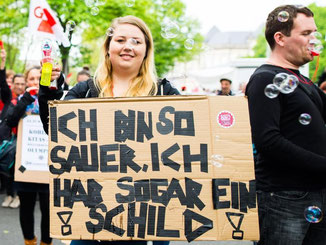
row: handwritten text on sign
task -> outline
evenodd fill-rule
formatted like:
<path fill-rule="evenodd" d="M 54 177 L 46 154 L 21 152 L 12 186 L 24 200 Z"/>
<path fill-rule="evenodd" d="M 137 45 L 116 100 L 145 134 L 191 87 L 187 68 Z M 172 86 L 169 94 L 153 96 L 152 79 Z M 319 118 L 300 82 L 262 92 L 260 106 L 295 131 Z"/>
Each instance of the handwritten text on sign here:
<path fill-rule="evenodd" d="M 214 178 L 210 173 L 209 157 L 210 153 L 210 140 L 196 140 L 203 130 L 197 131 L 196 116 L 192 110 L 178 110 L 172 106 L 164 106 L 154 111 L 131 110 L 113 110 L 111 119 L 103 124 L 102 114 L 96 109 L 67 111 L 59 116 L 56 106 L 50 108 L 51 124 L 50 133 L 53 146 L 50 150 L 50 171 L 53 176 L 52 188 L 53 207 L 62 209 L 56 213 L 62 223 L 61 236 L 68 236 L 76 232 L 69 222 L 74 217 L 74 206 L 82 204 L 88 211 L 88 219 L 84 219 L 84 227 L 89 234 L 110 233 L 114 239 L 128 239 L 128 237 L 144 239 L 152 236 L 159 238 L 177 239 L 184 236 L 189 242 L 214 229 L 215 220 L 211 214 L 222 209 L 236 209 L 241 213 L 227 212 L 225 217 L 234 229 L 232 237 L 236 239 L 243 239 L 243 232 L 240 227 L 247 209 L 256 209 L 255 185 L 253 179 L 248 182 L 234 181 L 229 178 Z M 180 224 L 172 224 L 168 221 L 175 213 L 168 213 L 176 205 L 184 210 L 180 213 Z M 107 185 L 102 177 L 111 173 L 110 181 Z M 88 174 L 87 178 L 68 177 L 79 174 Z M 76 143 L 70 144 L 60 144 L 63 138 Z M 231 216 L 239 216 L 240 220 L 235 225 Z M 203 182 L 198 175 L 206 176 Z M 98 178 L 91 173 L 101 173 Z M 161 140 L 166 136 L 170 140 Z M 103 141 L 103 134 L 107 137 Z"/>

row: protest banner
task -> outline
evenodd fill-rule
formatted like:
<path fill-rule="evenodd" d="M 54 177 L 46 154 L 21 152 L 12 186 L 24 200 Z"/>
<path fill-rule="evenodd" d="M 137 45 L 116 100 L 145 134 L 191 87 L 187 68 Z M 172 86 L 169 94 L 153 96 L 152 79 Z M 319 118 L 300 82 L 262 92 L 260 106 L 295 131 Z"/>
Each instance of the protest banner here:
<path fill-rule="evenodd" d="M 64 101 L 53 101 L 49 103 L 50 117 L 49 140 L 50 198 L 50 227 L 51 237 L 60 239 L 129 240 L 206 240 L 258 240 L 259 236 L 252 147 L 247 100 L 243 97 L 171 96 L 159 96 L 155 97 L 100 99 L 88 99 Z"/>
<path fill-rule="evenodd" d="M 49 183 L 48 155 L 48 137 L 43 128 L 39 115 L 28 115 L 21 119 L 18 126 L 18 130 L 16 151 L 15 172 L 15 181 L 29 182 L 40 183 Z"/>

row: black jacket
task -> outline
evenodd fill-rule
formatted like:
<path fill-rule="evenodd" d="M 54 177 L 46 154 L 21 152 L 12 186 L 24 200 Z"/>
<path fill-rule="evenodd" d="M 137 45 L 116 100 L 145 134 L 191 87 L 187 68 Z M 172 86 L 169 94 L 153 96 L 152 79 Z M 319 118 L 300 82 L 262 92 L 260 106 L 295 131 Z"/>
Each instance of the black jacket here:
<path fill-rule="evenodd" d="M 62 74 L 58 80 L 58 84 L 59 90 L 51 90 L 47 87 L 40 85 L 39 95 L 39 99 L 40 115 L 44 130 L 48 133 L 49 112 L 48 107 L 48 101 L 52 100 L 56 100 L 60 99 L 63 95 L 63 91 L 62 86 L 64 79 Z M 99 93 L 94 84 L 93 80 L 89 78 L 89 80 L 81 82 L 77 84 L 68 92 L 64 98 L 64 100 L 78 99 L 83 98 L 94 98 L 98 97 Z M 178 90 L 171 86 L 170 82 L 165 79 L 158 81 L 158 90 L 157 95 L 178 95 L 180 94 Z"/>
<path fill-rule="evenodd" d="M 257 69 L 251 77 L 246 89 L 246 93 L 248 99 L 253 141 L 258 152 L 257 159 L 255 166 L 257 189 L 265 191 L 298 190 L 317 190 L 326 187 L 326 130 L 325 126 L 326 118 L 326 96 L 318 87 L 311 83 L 309 79 L 301 75 L 298 70 L 292 70 L 302 81 L 292 93 L 286 94 L 279 93 L 277 97 L 273 99 L 268 98 L 264 93 L 265 87 L 272 82 L 275 75 L 282 72 L 292 74 L 292 73 L 280 67 L 271 65 L 263 65 Z M 309 125 L 302 125 L 299 121 L 299 116 L 304 113 L 308 113 L 312 119 Z"/>
<path fill-rule="evenodd" d="M 12 96 L 11 91 L 5 79 L 5 70 L 0 70 L 0 83 L 1 95 L 1 99 L 4 104 L 4 106 L 0 116 L 0 143 L 4 140 L 8 140 L 11 135 L 11 128 L 16 127 L 20 119 L 25 113 L 26 107 L 30 104 L 35 100 L 30 94 L 26 92 L 19 101 L 18 101 L 16 105 L 12 105 L 11 100 Z"/>

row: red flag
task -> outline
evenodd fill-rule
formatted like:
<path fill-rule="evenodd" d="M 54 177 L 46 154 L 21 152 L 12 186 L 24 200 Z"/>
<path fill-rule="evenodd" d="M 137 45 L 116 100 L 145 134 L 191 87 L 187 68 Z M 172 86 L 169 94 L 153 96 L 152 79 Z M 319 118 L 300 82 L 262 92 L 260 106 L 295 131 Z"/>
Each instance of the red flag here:
<path fill-rule="evenodd" d="M 51 9 L 46 0 L 31 0 L 30 3 L 29 24 L 28 25 L 30 33 L 34 33 L 45 38 L 54 38 L 58 41 L 61 42 L 64 47 L 68 47 L 70 44 L 68 37 L 65 34 L 62 27 L 56 17 L 54 12 Z"/>

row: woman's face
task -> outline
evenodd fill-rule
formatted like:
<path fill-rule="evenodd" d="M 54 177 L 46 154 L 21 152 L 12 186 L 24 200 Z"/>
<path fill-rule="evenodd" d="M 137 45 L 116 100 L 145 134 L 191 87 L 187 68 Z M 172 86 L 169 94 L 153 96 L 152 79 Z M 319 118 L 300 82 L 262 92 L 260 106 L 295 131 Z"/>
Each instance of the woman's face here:
<path fill-rule="evenodd" d="M 9 87 L 12 87 L 13 83 L 13 79 L 14 75 L 9 75 L 6 79 L 6 81 Z"/>
<path fill-rule="evenodd" d="M 27 87 L 39 87 L 39 81 L 41 74 L 40 75 L 40 70 L 38 69 L 32 69 L 28 74 L 27 79 L 26 77 Z"/>
<path fill-rule="evenodd" d="M 120 24 L 114 31 L 109 47 L 109 51 L 108 51 L 113 70 L 113 71 L 134 72 L 138 73 L 142 63 L 146 54 L 146 46 L 145 37 L 142 31 L 137 27 L 133 25 L 129 24 Z"/>

